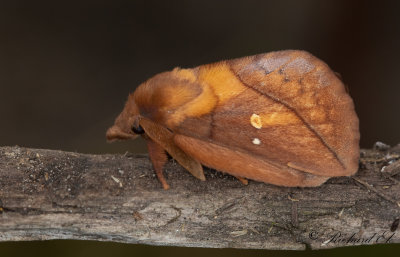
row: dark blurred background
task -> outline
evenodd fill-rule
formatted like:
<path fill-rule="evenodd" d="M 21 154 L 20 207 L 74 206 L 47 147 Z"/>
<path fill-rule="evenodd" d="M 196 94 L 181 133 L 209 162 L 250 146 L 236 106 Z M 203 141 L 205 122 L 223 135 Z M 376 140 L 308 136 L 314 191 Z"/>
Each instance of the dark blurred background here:
<path fill-rule="evenodd" d="M 400 1 L 373 1 L 305 0 L 255 1 L 251 0 L 235 1 L 135 1 L 131 0 L 97 1 L 8 1 L 0 0 L 0 145 L 17 145 L 29 147 L 58 149 L 89 153 L 146 152 L 143 141 L 125 143 L 107 144 L 104 135 L 107 128 L 121 110 L 128 95 L 140 83 L 155 74 L 176 67 L 191 67 L 225 59 L 284 49 L 302 49 L 310 52 L 329 64 L 332 69 L 340 73 L 354 100 L 361 127 L 361 147 L 370 147 L 378 140 L 393 145 L 400 142 L 399 100 L 400 92 L 400 74 L 399 70 L 400 50 Z M 87 243 L 97 249 L 125 249 L 133 255 L 136 251 L 153 255 L 206 254 L 234 254 L 217 250 L 182 249 L 174 248 L 130 246 L 101 243 Z M 0 243 L 0 254 L 17 254 L 18 245 L 40 250 L 40 256 L 45 256 L 47 249 L 57 244 L 57 252 L 67 249 L 85 249 L 84 244 L 64 241 L 64 243 Z M 396 247 L 389 248 L 363 247 L 365 254 Z M 236 253 L 257 254 L 270 253 L 269 251 L 236 251 Z"/>

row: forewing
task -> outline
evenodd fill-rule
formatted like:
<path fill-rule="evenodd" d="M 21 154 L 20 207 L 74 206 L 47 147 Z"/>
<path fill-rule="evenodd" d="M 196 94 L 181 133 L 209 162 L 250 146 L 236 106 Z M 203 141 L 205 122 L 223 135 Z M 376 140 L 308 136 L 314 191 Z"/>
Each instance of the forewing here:
<path fill-rule="evenodd" d="M 200 116 L 189 116 L 174 129 L 176 133 L 200 139 L 248 154 L 256 156 L 274 163 L 317 175 L 326 176 L 337 176 L 353 174 L 357 170 L 358 164 L 358 121 L 351 98 L 347 94 L 342 83 L 325 64 L 307 53 L 296 51 L 284 51 L 244 58 L 223 62 L 228 65 L 231 73 L 245 88 L 233 97 L 217 102 L 210 113 Z M 215 92 L 221 92 L 221 84 L 213 88 Z M 230 83 L 223 86 L 230 87 Z"/>
<path fill-rule="evenodd" d="M 352 99 L 347 93 L 343 84 L 333 71 L 323 62 L 306 52 L 300 51 L 279 51 L 230 61 L 229 64 L 233 72 L 243 84 L 270 102 L 275 102 L 274 106 L 283 106 L 281 114 L 288 112 L 297 117 L 296 124 L 290 122 L 286 125 L 276 124 L 266 125 L 266 130 L 259 133 L 269 133 L 278 130 L 287 135 L 287 140 L 280 138 L 279 141 L 291 143 L 285 146 L 295 147 L 296 151 L 300 150 L 296 145 L 304 149 L 297 153 L 298 159 L 291 161 L 293 166 L 316 167 L 321 171 L 328 170 L 334 175 L 350 175 L 357 171 L 359 154 L 359 126 Z M 341 169 L 336 168 L 335 162 L 340 164 Z M 271 136 L 267 136 L 268 140 L 273 140 Z M 267 108 L 266 112 L 272 113 Z M 276 132 L 270 135 L 277 135 Z M 301 164 L 300 159 L 304 160 Z"/>

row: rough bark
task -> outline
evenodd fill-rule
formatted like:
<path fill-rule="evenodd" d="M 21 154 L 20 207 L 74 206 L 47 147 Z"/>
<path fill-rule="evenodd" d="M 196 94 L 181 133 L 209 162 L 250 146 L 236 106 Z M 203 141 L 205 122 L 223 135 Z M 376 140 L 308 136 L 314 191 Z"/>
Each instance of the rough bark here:
<path fill-rule="evenodd" d="M 198 181 L 171 159 L 166 168 L 166 177 L 171 188 L 165 192 L 156 178 L 146 155 L 93 155 L 51 150 L 32 149 L 16 147 L 0 147 L 0 241 L 67 239 L 92 240 L 165 245 L 222 248 L 301 249 L 310 248 L 314 249 L 363 244 L 388 243 L 399 243 L 400 193 L 400 146 L 390 148 L 378 143 L 373 150 L 362 150 L 359 171 L 354 177 L 333 178 L 319 188 L 285 188 L 252 181 L 246 187 L 233 177 L 211 170 L 205 170 L 206 182 Z"/>

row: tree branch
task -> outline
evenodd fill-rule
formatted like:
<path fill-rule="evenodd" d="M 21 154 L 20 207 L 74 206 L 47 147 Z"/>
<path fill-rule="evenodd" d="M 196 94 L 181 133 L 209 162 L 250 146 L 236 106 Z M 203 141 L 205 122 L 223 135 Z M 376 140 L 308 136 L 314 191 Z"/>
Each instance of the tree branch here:
<path fill-rule="evenodd" d="M 360 171 L 352 178 L 333 178 L 319 188 L 287 188 L 251 181 L 246 187 L 234 178 L 212 170 L 205 170 L 206 182 L 198 181 L 172 160 L 166 165 L 166 178 L 172 189 L 165 191 L 157 180 L 146 155 L 92 155 L 58 151 L 10 147 L 0 147 L 0 241 L 67 239 L 92 240 L 165 245 L 222 248 L 301 249 L 308 247 L 314 249 L 363 244 L 386 243 L 399 243 L 400 193 L 399 172 L 400 146 L 388 149 L 383 146 L 378 149 L 361 151 Z"/>

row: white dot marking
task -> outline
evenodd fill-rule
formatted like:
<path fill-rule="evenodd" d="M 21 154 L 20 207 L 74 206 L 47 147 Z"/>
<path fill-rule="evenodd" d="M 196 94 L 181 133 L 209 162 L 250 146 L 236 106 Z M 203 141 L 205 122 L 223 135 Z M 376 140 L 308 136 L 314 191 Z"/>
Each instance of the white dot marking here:
<path fill-rule="evenodd" d="M 256 145 L 260 145 L 261 142 L 260 139 L 256 138 L 255 137 L 252 141 L 252 143 Z"/>

